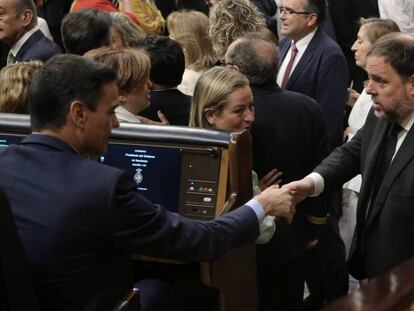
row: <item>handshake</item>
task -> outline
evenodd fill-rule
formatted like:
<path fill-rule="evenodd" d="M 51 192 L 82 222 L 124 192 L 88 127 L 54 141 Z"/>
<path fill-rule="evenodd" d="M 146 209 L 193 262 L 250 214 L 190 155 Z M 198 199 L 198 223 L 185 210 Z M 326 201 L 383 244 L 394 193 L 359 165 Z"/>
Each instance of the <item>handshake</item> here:
<path fill-rule="evenodd" d="M 289 223 L 291 222 L 295 213 L 295 206 L 309 196 L 313 194 L 315 186 L 313 181 L 310 177 L 306 177 L 301 180 L 292 182 L 284 185 L 280 189 L 278 185 L 270 186 L 254 198 L 263 206 L 266 215 L 269 215 L 277 217 L 285 217 Z"/>

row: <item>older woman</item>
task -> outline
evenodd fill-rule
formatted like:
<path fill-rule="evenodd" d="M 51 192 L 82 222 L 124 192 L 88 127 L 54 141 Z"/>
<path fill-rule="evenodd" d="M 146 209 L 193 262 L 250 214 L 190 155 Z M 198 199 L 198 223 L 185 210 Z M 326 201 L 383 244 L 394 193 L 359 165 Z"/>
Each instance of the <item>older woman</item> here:
<path fill-rule="evenodd" d="M 13 64 L 3 68 L 0 72 L 0 112 L 27 114 L 29 113 L 28 108 L 28 100 L 27 93 L 30 82 L 32 78 L 42 65 L 42 62 L 38 61 L 32 61 L 28 62 L 24 62 Z"/>
<path fill-rule="evenodd" d="M 149 91 L 150 83 L 149 79 L 150 67 L 150 60 L 145 51 L 136 49 L 129 49 L 115 50 L 111 48 L 104 47 L 87 52 L 84 56 L 102 63 L 115 70 L 118 76 L 119 100 L 119 105 L 115 112 L 117 117 L 120 122 L 130 122 L 141 123 L 141 119 L 136 115 L 142 110 L 149 106 L 150 102 Z"/>
<path fill-rule="evenodd" d="M 215 65 L 217 61 L 217 57 L 213 49 L 211 41 L 208 35 L 208 31 L 209 21 L 206 15 L 197 11 L 180 11 L 171 13 L 168 17 L 167 22 L 168 29 L 170 33 L 170 37 L 179 43 L 183 49 L 185 57 L 186 68 L 181 83 L 177 88 L 183 93 L 192 97 L 195 85 L 201 73 Z"/>
<path fill-rule="evenodd" d="M 145 31 L 139 27 L 139 26 L 132 22 L 128 16 L 123 13 L 116 12 L 112 12 L 111 15 L 112 22 L 111 33 L 111 47 L 118 49 L 128 47 L 133 47 L 138 45 L 140 41 L 146 37 Z"/>
<path fill-rule="evenodd" d="M 202 74 L 195 87 L 189 126 L 196 127 L 211 128 L 235 132 L 243 130 L 249 130 L 254 120 L 253 98 L 248 79 L 240 73 L 231 69 L 222 67 L 215 67 Z M 258 183 L 256 173 L 253 171 L 253 189 L 255 194 L 275 183 L 280 182 L 281 173 L 276 170 L 273 170 L 263 178 L 262 183 Z M 271 238 L 275 231 L 274 217 L 267 216 L 260 225 L 260 235 L 256 241 L 259 244 L 267 243 Z"/>

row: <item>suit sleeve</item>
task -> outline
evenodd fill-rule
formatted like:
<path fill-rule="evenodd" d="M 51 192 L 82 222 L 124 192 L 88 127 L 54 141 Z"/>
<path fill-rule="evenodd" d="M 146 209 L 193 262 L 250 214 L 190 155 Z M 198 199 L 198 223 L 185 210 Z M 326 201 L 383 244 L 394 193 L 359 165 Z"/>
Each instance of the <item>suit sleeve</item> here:
<path fill-rule="evenodd" d="M 360 173 L 361 153 L 361 142 L 366 126 L 363 126 L 356 134 L 353 139 L 339 147 L 338 147 L 318 166 L 313 170 L 323 176 L 325 185 L 325 191 L 341 186 L 344 183 L 355 176 Z"/>
<path fill-rule="evenodd" d="M 183 217 L 178 214 L 169 212 L 163 207 L 152 204 L 135 191 L 136 185 L 130 176 L 123 174 L 119 177 L 114 190 L 109 214 L 112 237 L 114 244 L 135 253 L 188 261 L 195 261 L 208 260 L 223 254 L 230 249 L 248 242 L 253 242 L 259 233 L 259 226 L 257 218 L 253 210 L 247 206 L 243 206 L 215 220 L 206 222 L 196 221 Z"/>

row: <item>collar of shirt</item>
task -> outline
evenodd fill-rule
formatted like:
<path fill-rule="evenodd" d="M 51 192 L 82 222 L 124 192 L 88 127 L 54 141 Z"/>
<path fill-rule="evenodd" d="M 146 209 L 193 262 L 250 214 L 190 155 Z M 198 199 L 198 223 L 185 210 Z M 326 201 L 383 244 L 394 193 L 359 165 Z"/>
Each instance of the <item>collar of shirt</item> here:
<path fill-rule="evenodd" d="M 14 44 L 10 50 L 14 57 L 16 57 L 17 54 L 26 41 L 30 38 L 32 34 L 36 32 L 39 28 L 40 27 L 36 26 L 27 32 Z"/>
<path fill-rule="evenodd" d="M 414 112 L 412 112 L 405 120 L 401 122 L 400 126 L 407 132 L 409 131 L 414 123 Z"/>
<path fill-rule="evenodd" d="M 296 46 L 298 50 L 298 54 L 296 57 L 296 59 L 298 59 L 298 55 L 303 55 L 310 42 L 313 38 L 318 28 L 315 28 L 315 30 L 308 34 L 306 36 L 295 42 Z"/>
<path fill-rule="evenodd" d="M 124 107 L 120 105 L 115 109 L 115 111 L 116 115 L 120 123 L 121 122 L 140 123 L 142 123 L 141 122 L 138 117 Z"/>

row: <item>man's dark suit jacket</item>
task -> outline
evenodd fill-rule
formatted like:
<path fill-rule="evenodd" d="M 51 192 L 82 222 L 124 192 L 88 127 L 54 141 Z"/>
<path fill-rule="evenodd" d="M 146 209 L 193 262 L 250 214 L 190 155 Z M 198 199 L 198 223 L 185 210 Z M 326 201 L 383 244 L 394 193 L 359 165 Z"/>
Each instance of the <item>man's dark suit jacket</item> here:
<path fill-rule="evenodd" d="M 414 160 L 414 126 L 410 130 L 385 175 L 368 217 L 366 218 L 366 208 L 369 204 L 371 185 L 374 176 L 376 163 L 382 141 L 388 130 L 390 122 L 384 119 L 378 119 L 371 110 L 364 126 L 354 137 L 350 142 L 338 148 L 314 170 L 323 176 L 326 188 L 340 185 L 361 172 L 363 179 L 357 207 L 357 223 L 350 251 L 348 262 L 349 269 L 352 275 L 359 279 L 367 277 L 372 278 L 384 272 L 414 255 Z"/>
<path fill-rule="evenodd" d="M 33 33 L 20 49 L 14 59 L 14 62 L 20 62 L 34 60 L 39 60 L 45 62 L 50 58 L 55 55 L 61 53 L 59 47 L 53 42 L 43 35 L 43 34 L 39 29 Z"/>
<path fill-rule="evenodd" d="M 343 126 L 344 110 L 348 95 L 348 68 L 347 63 L 340 48 L 337 43 L 327 36 L 322 30 L 318 29 L 291 75 L 288 82 L 286 89 L 304 94 L 314 99 L 320 104 L 327 130 L 329 141 L 332 147 L 340 145 L 342 141 L 343 133 Z M 291 39 L 284 37 L 280 42 L 280 53 L 282 62 L 291 46 Z"/>
<path fill-rule="evenodd" d="M 272 169 L 276 168 L 283 172 L 283 184 L 302 178 L 311 172 L 314 166 L 321 162 L 329 153 L 326 131 L 320 108 L 314 100 L 302 94 L 283 90 L 275 84 L 271 86 L 252 86 L 255 109 L 255 119 L 251 131 L 253 143 L 253 168 L 261 178 Z M 286 262 L 303 255 L 305 251 L 305 242 L 316 237 L 307 235 L 317 232 L 307 232 L 307 229 L 314 229 L 304 220 L 307 215 L 322 217 L 326 216 L 328 206 L 324 197 L 318 199 L 312 198 L 308 199 L 298 206 L 292 226 L 288 224 L 283 220 L 277 222 L 277 231 L 271 242 L 259 247 L 265 250 L 271 262 Z"/>
<path fill-rule="evenodd" d="M 136 192 L 136 185 L 132 177 L 124 171 L 84 158 L 62 141 L 46 135 L 32 134 L 17 145 L 11 146 L 0 154 L 0 186 L 7 193 L 23 245 L 32 269 L 41 310 L 109 310 L 133 285 L 130 257 L 132 252 L 185 260 L 205 260 L 223 253 L 230 248 L 255 239 L 259 232 L 257 217 L 250 207 L 244 206 L 212 222 L 195 222 L 167 211 L 163 208 L 152 204 Z"/>
<path fill-rule="evenodd" d="M 151 105 L 147 108 L 139 113 L 139 115 L 143 116 L 155 121 L 160 121 L 157 115 L 157 111 L 160 110 L 164 113 L 171 125 L 177 125 L 188 126 L 191 107 L 191 97 L 184 94 L 177 89 L 169 89 L 167 90 L 161 90 L 151 91 L 150 95 L 150 99 Z"/>

